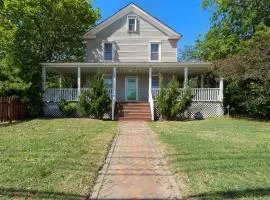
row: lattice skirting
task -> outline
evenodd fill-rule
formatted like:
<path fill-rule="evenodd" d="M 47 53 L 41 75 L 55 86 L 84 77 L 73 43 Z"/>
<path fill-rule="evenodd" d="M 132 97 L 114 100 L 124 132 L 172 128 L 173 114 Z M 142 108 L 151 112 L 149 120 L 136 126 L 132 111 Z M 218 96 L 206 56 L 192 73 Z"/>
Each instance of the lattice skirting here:
<path fill-rule="evenodd" d="M 194 118 L 194 114 L 198 112 L 200 112 L 203 114 L 204 118 L 217 117 L 223 116 L 224 115 L 223 104 L 222 102 L 192 102 L 192 104 L 185 113 L 179 113 L 179 117 Z M 160 113 L 155 103 L 155 119 L 159 119 L 160 117 Z"/>
<path fill-rule="evenodd" d="M 48 117 L 55 118 L 59 118 L 66 117 L 60 110 L 57 103 L 55 102 L 45 102 L 44 105 L 43 109 L 44 113 L 45 116 Z M 111 113 L 111 112 L 104 115 L 104 119 L 111 119 Z M 79 113 L 76 113 L 73 117 L 77 118 L 81 117 Z M 90 117 L 91 119 L 91 116 Z"/>

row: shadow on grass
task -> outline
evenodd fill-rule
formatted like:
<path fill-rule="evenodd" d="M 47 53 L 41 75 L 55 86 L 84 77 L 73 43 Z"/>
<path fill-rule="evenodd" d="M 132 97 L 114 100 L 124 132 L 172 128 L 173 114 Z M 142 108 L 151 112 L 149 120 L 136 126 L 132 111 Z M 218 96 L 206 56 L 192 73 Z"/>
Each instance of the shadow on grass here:
<path fill-rule="evenodd" d="M 269 196 L 270 198 L 270 188 L 247 188 L 249 189 L 241 190 L 235 190 L 221 191 L 205 193 L 202 193 L 194 195 L 189 196 L 184 200 L 195 199 L 232 199 L 253 197 L 254 198 L 265 197 Z"/>
<path fill-rule="evenodd" d="M 54 199 L 58 200 L 60 199 L 73 200 L 86 199 L 90 197 L 76 194 L 66 193 L 56 192 L 52 192 L 33 190 L 20 189 L 12 188 L 6 188 L 0 187 L 0 196 L 4 197 L 15 198 L 22 198 L 29 199 L 27 198 L 34 199 Z"/>
<path fill-rule="evenodd" d="M 8 122 L 0 122 L 0 128 L 3 127 L 15 126 L 14 125 L 25 123 L 33 120 L 36 118 L 25 118 L 27 119 L 23 119 L 11 122 L 12 123 Z"/>
<path fill-rule="evenodd" d="M 69 193 L 53 192 L 49 192 L 33 190 L 18 189 L 12 188 L 6 188 L 0 187 L 0 196 L 4 197 L 15 198 L 17 197 L 22 198 L 29 199 L 27 198 L 36 199 L 53 199 L 60 200 L 58 199 L 73 200 L 83 200 L 81 199 L 89 200 L 91 199 L 89 195 L 82 195 Z M 270 196 L 270 188 L 253 188 L 255 189 L 248 188 L 250 189 L 240 190 L 219 191 L 215 192 L 203 193 L 192 195 L 182 199 L 182 200 L 201 199 L 232 199 L 243 198 L 254 197 L 252 198 L 265 197 Z M 134 198 L 106 198 L 106 200 L 131 200 Z M 139 198 L 139 200 L 152 200 L 152 198 Z M 159 197 L 154 199 L 159 200 Z M 162 199 L 161 197 L 160 200 Z"/>

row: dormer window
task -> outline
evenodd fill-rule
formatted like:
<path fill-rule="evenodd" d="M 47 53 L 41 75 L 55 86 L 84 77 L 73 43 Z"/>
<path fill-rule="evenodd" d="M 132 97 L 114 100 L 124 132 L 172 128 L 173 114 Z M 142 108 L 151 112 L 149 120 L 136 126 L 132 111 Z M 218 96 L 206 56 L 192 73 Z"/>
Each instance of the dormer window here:
<path fill-rule="evenodd" d="M 105 42 L 104 45 L 104 60 L 107 61 L 113 61 L 113 43 L 111 42 Z"/>
<path fill-rule="evenodd" d="M 128 25 L 128 32 L 136 32 L 137 30 L 137 17 L 135 16 L 128 16 L 128 21 L 127 19 Z"/>

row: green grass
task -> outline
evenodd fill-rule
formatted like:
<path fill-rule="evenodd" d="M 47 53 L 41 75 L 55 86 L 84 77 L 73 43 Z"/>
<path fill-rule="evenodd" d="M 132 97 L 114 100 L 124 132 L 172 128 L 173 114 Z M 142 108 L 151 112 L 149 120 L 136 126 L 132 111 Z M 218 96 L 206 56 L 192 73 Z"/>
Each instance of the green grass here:
<path fill-rule="evenodd" d="M 179 122 L 156 122 L 151 124 L 153 128 L 167 148 L 169 159 L 176 173 L 181 177 L 184 184 L 184 192 L 187 199 L 197 198 L 202 199 L 270 199 L 270 123 L 259 122 L 244 120 L 236 120 L 223 118 L 221 119 L 212 119 L 201 121 Z"/>
<path fill-rule="evenodd" d="M 12 125 L 0 125 L 0 199 L 81 199 L 88 195 L 93 187 L 97 172 L 102 165 L 108 148 L 117 130 L 115 122 L 105 121 L 98 121 L 87 119 L 38 119 L 19 123 Z"/>

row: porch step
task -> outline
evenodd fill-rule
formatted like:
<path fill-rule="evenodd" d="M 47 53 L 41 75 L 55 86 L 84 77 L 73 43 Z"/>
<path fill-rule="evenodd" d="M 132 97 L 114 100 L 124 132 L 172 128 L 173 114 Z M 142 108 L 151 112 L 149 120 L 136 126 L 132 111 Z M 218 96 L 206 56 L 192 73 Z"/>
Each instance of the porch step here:
<path fill-rule="evenodd" d="M 151 114 L 150 107 L 148 102 L 117 102 L 116 105 L 116 119 L 121 120 L 136 120 L 151 121 Z"/>

